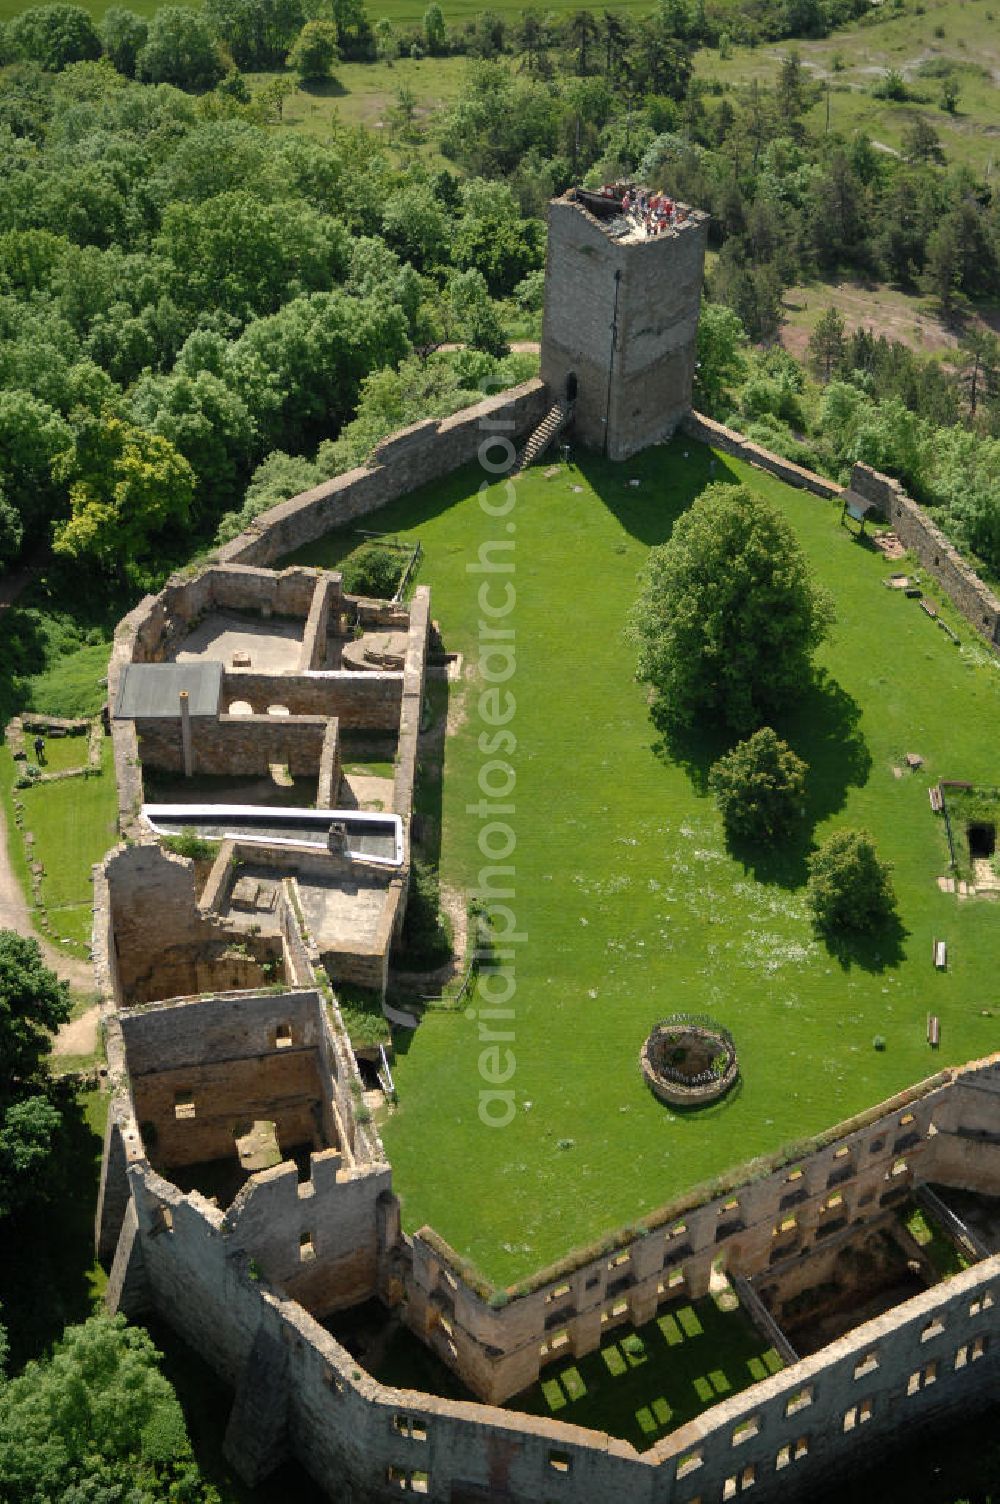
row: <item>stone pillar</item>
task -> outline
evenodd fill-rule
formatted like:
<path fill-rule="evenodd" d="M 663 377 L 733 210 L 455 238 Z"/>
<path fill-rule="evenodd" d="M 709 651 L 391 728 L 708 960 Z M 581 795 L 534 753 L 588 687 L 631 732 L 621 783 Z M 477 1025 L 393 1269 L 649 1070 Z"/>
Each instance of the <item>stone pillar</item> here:
<path fill-rule="evenodd" d="M 192 733 L 190 714 L 189 695 L 187 691 L 181 690 L 179 696 L 182 751 L 183 770 L 185 777 L 189 778 L 193 776 L 194 767 Z"/>

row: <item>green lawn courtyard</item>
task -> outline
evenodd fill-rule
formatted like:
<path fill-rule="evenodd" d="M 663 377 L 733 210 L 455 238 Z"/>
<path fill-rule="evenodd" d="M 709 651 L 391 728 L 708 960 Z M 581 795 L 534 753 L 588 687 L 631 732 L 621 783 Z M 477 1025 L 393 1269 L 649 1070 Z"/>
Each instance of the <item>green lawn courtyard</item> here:
<path fill-rule="evenodd" d="M 550 480 L 535 468 L 516 483 L 516 608 L 505 622 L 516 630 L 516 814 L 514 911 L 527 940 L 517 948 L 514 1032 L 516 1115 L 502 1130 L 479 1121 L 479 1024 L 463 1010 L 430 1012 L 415 1033 L 396 1036 L 399 1106 L 381 1126 L 408 1229 L 428 1223 L 498 1284 L 507 1285 L 737 1164 L 804 1139 L 941 1068 L 999 1047 L 1000 916 L 989 900 L 962 902 L 936 887 L 947 862 L 944 828 L 930 810 L 926 788 L 940 776 L 999 782 L 993 752 L 1000 726 L 1000 665 L 952 613 L 963 643 L 956 648 L 916 604 L 881 584 L 893 567 L 839 526 L 839 509 L 682 440 L 617 467 L 592 458 Z M 820 580 L 835 598 L 839 620 L 818 655 L 820 682 L 804 686 L 796 712 L 776 727 L 811 766 L 810 837 L 754 869 L 729 855 L 703 773 L 720 748 L 696 743 L 671 752 L 661 746 L 622 630 L 645 553 L 708 480 L 743 478 L 786 512 Z M 364 521 L 423 544 L 422 572 L 447 648 L 464 654 L 463 679 L 452 688 L 443 793 L 441 881 L 469 892 L 477 881 L 479 820 L 465 811 L 480 798 L 476 664 L 479 575 L 466 573 L 482 542 L 505 533 L 478 505 L 479 472 L 469 469 L 399 501 Z M 808 845 L 839 825 L 866 826 L 893 867 L 903 933 L 896 946 L 838 959 L 812 934 L 802 888 Z M 642 1086 L 638 1050 L 652 1023 L 676 1009 L 711 1013 L 733 1031 L 743 1083 L 724 1103 L 689 1117 L 666 1110 Z M 358 542 L 347 529 L 297 556 L 332 565 Z M 948 940 L 949 970 L 935 973 L 930 954 L 936 937 Z M 941 1049 L 926 1045 L 927 1012 L 941 1018 Z M 919 772 L 896 774 L 911 751 L 925 759 Z"/>
<path fill-rule="evenodd" d="M 757 1331 L 730 1291 L 727 1297 L 717 1301 L 711 1297 L 664 1307 L 659 1316 L 639 1330 L 616 1331 L 594 1353 L 548 1366 L 539 1382 L 509 1402 L 508 1408 L 556 1418 L 619 1436 L 644 1450 L 715 1403 L 782 1369 L 781 1358 Z"/>
<path fill-rule="evenodd" d="M 117 801 L 111 740 L 104 738 L 100 773 L 31 786 L 16 791 L 16 797 L 23 802 L 25 829 L 33 835 L 32 860 L 40 861 L 45 869 L 40 883 L 54 942 L 83 960 L 89 953 L 92 924 L 92 894 L 91 869 L 117 841 Z M 0 792 L 3 796 L 9 858 L 31 909 L 33 905 L 24 841 L 14 819 L 13 788 L 16 768 L 8 748 L 0 747 Z M 46 740 L 47 770 L 55 771 L 87 763 L 87 736 Z"/>

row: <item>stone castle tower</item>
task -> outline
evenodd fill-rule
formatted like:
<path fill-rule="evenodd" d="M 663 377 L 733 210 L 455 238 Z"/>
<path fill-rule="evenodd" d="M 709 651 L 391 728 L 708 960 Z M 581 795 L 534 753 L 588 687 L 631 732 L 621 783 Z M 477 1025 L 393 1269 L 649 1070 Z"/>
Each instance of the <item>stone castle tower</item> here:
<path fill-rule="evenodd" d="M 679 206 L 672 225 L 659 235 L 648 235 L 620 216 L 620 201 L 574 188 L 550 205 L 540 374 L 554 396 L 575 398 L 574 432 L 581 443 L 618 461 L 668 437 L 690 404 L 708 222 L 707 214 Z"/>

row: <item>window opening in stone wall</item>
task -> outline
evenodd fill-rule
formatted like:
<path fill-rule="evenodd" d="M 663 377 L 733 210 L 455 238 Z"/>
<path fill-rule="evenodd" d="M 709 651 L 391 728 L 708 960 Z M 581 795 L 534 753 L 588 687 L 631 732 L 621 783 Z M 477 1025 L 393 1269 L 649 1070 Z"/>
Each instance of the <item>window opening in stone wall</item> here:
<path fill-rule="evenodd" d="M 189 1091 L 182 1091 L 175 1094 L 174 1105 L 175 1120 L 193 1120 L 196 1116 L 196 1108 L 193 1094 Z"/>
<path fill-rule="evenodd" d="M 956 1352 L 954 1362 L 954 1368 L 957 1370 L 963 1368 L 968 1363 L 968 1345 L 964 1344 L 959 1346 Z"/>
<path fill-rule="evenodd" d="M 571 1462 L 571 1458 L 569 1453 L 559 1450 L 550 1450 L 548 1454 L 548 1463 L 551 1469 L 564 1474 L 570 1472 Z"/>
<path fill-rule="evenodd" d="M 814 1395 L 814 1387 L 810 1385 L 800 1390 L 791 1396 L 787 1402 L 785 1410 L 786 1418 L 791 1416 L 812 1404 Z"/>
<path fill-rule="evenodd" d="M 291 1025 L 287 1023 L 282 1023 L 277 1026 L 274 1039 L 275 1048 L 281 1049 L 290 1047 L 293 1042 L 293 1038 Z"/>
<path fill-rule="evenodd" d="M 311 1262 L 315 1257 L 315 1250 L 310 1232 L 301 1232 L 300 1237 L 299 1253 L 300 1255 L 300 1262 Z"/>
<path fill-rule="evenodd" d="M 733 1431 L 730 1444 L 735 1447 L 757 1435 L 760 1429 L 760 1417 L 758 1415 L 749 1418 L 738 1424 Z"/>
<path fill-rule="evenodd" d="M 699 1450 L 685 1454 L 679 1459 L 676 1471 L 676 1478 L 681 1479 L 691 1474 L 703 1465 L 704 1459 L 703 1453 Z"/>
<path fill-rule="evenodd" d="M 987 1347 L 987 1338 L 983 1336 L 974 1339 L 971 1349 L 971 1360 L 976 1361 L 984 1355 Z"/>
<path fill-rule="evenodd" d="M 418 1441 L 427 1441 L 427 1430 L 425 1424 L 413 1416 L 406 1413 L 397 1413 L 393 1418 L 393 1428 L 402 1436 Z"/>
<path fill-rule="evenodd" d="M 871 1419 L 873 1413 L 874 1403 L 872 1399 L 863 1399 L 858 1408 L 858 1416 L 859 1424 L 864 1424 Z"/>
<path fill-rule="evenodd" d="M 854 1371 L 854 1379 L 857 1380 L 877 1370 L 879 1366 L 879 1360 L 876 1352 L 872 1351 L 865 1355 L 856 1365 Z"/>

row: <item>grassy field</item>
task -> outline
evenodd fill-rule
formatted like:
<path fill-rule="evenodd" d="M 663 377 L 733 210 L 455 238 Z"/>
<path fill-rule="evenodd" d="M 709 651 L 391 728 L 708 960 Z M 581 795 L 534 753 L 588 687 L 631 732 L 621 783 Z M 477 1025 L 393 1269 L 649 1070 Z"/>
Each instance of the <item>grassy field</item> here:
<path fill-rule="evenodd" d="M 808 341 L 821 317 L 831 305 L 838 309 L 849 333 L 861 327 L 906 345 L 919 355 L 936 357 L 946 364 L 952 361 L 962 334 L 972 327 L 1000 329 L 1000 308 L 983 303 L 967 309 L 960 324 L 943 320 L 935 298 L 928 294 L 908 294 L 885 283 L 849 279 L 837 282 L 815 282 L 788 288 L 783 295 L 783 316 L 780 338 L 783 347 L 804 363 L 808 358 Z"/>
<path fill-rule="evenodd" d="M 436 115 L 457 98 L 471 61 L 465 57 L 429 58 L 418 59 L 404 58 L 393 62 L 337 63 L 335 77 L 327 83 L 298 87 L 285 101 L 280 129 L 289 129 L 326 140 L 335 123 L 364 126 L 397 150 L 408 155 L 420 146 L 422 159 L 436 166 L 443 161 L 427 138 Z M 393 119 L 399 89 L 411 90 L 416 102 L 414 121 L 416 134 L 412 141 L 401 140 Z M 281 75 L 274 73 L 247 74 L 248 82 L 254 92 Z"/>
<path fill-rule="evenodd" d="M 813 78 L 829 85 L 829 128 L 849 135 L 862 130 L 891 151 L 900 151 L 904 132 L 915 114 L 923 114 L 939 133 L 947 159 L 986 173 L 997 156 L 1000 97 L 995 79 L 1000 78 L 1000 32 L 990 0 L 929 0 L 875 24 L 858 22 L 822 40 L 786 42 L 753 49 L 733 48 L 731 57 L 723 60 L 716 51 L 703 50 L 695 56 L 696 75 L 737 86 L 756 78 L 762 82 L 774 82 L 783 57 L 794 47 Z M 889 67 L 900 71 L 911 91 L 923 98 L 898 103 L 872 98 L 871 88 Z M 941 106 L 941 82 L 931 73 L 945 61 L 953 66 L 961 91 L 956 115 L 949 115 Z M 812 129 L 824 129 L 827 107 L 825 96 L 806 118 Z"/>
<path fill-rule="evenodd" d="M 880 584 L 892 567 L 839 526 L 839 509 L 720 459 L 715 474 L 746 478 L 788 516 L 819 577 L 836 599 L 839 620 L 818 658 L 824 676 L 779 729 L 813 768 L 810 825 L 815 838 L 842 824 L 867 826 L 894 867 L 903 931 L 896 945 L 839 960 L 812 936 L 802 889 L 808 837 L 770 863 L 745 866 L 727 851 L 716 810 L 702 788 L 705 770 L 718 749 L 706 743 L 671 755 L 658 741 L 622 630 L 643 558 L 707 481 L 709 454 L 698 446 L 676 444 L 615 467 L 594 459 L 549 481 L 536 469 L 518 481 L 517 529 L 516 900 L 512 905 L 528 941 L 517 952 L 515 1119 L 501 1132 L 479 1122 L 479 1025 L 464 1013 L 435 1012 L 396 1042 L 399 1109 L 382 1128 L 408 1228 L 427 1223 L 504 1284 L 737 1163 L 826 1127 L 939 1068 L 996 1049 L 1000 1032 L 992 1014 L 1000 949 L 995 908 L 988 902 L 959 903 L 935 884 L 947 865 L 944 831 L 929 809 L 926 785 L 941 775 L 994 782 L 993 746 L 1000 721 L 1000 680 L 995 660 L 960 626 L 964 646 L 955 648 L 916 605 Z M 433 612 L 449 648 L 465 654 L 465 681 L 453 691 L 445 766 L 442 881 L 470 890 L 479 872 L 478 823 L 465 810 L 479 798 L 475 671 L 478 576 L 465 572 L 483 540 L 499 534 L 477 503 L 478 474 L 469 470 L 383 509 L 377 525 L 422 541 Z M 677 1008 L 711 1012 L 733 1031 L 744 1072 L 740 1093 L 696 1117 L 674 1116 L 646 1093 L 638 1069 L 638 1050 L 652 1023 Z M 305 551 L 313 563 L 333 563 L 357 541 L 348 532 Z M 932 1008 L 942 1020 L 942 1049 L 934 1055 L 925 1044 L 925 1016 Z M 948 939 L 950 970 L 938 975 L 931 965 L 931 941 Z M 911 750 L 926 759 L 919 775 L 895 776 Z"/>
<path fill-rule="evenodd" d="M 33 860 L 41 861 L 45 870 L 42 882 L 42 891 L 54 939 L 72 954 L 87 957 L 92 925 L 91 867 L 113 845 L 116 838 L 117 801 L 110 739 L 106 739 L 102 751 L 101 775 L 36 785 L 16 792 L 25 805 L 25 827 L 34 835 Z M 8 831 L 8 849 L 14 869 L 30 906 L 32 902 L 24 845 L 13 819 L 10 791 L 14 775 L 13 761 L 7 748 L 0 749 L 0 773 Z M 49 741 L 48 748 L 61 757 L 65 743 Z M 85 753 L 86 738 L 73 740 Z"/>

